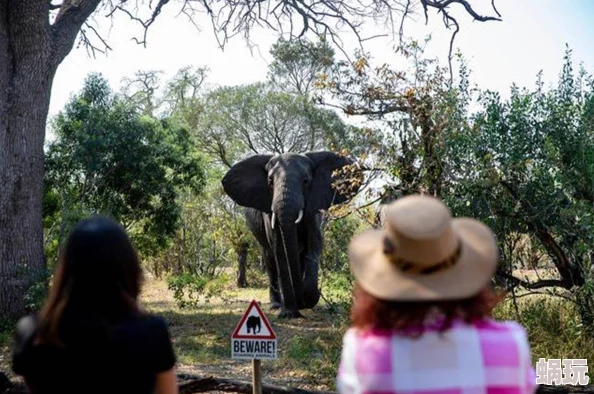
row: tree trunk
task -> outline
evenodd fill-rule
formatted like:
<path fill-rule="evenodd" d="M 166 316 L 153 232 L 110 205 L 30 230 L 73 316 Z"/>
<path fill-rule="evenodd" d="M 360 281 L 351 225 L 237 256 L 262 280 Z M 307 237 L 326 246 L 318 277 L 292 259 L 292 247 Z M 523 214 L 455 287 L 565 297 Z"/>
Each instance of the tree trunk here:
<path fill-rule="evenodd" d="M 26 312 L 25 306 L 31 287 L 42 279 L 45 265 L 43 249 L 42 211 L 44 142 L 45 124 L 49 106 L 53 73 L 48 70 L 50 53 L 49 30 L 43 28 L 43 6 L 39 4 L 27 4 L 2 0 L 0 4 L 0 236 L 0 315 L 17 317 Z M 18 17 L 18 13 L 28 14 L 29 18 Z"/>
<path fill-rule="evenodd" d="M 244 288 L 248 287 L 246 275 L 246 270 L 248 250 L 248 243 L 241 243 L 238 249 L 238 271 L 237 286 L 240 288 Z"/>
<path fill-rule="evenodd" d="M 46 121 L 50 102 L 52 82 L 58 65 L 70 51 L 81 25 L 96 8 L 100 0 L 90 0 L 75 3 L 65 0 L 53 26 L 49 22 L 49 0 L 0 0 L 0 316 L 18 317 L 27 312 L 26 307 L 33 286 L 39 285 L 43 277 L 45 266 L 43 242 L 42 208 L 44 166 L 44 142 Z"/>

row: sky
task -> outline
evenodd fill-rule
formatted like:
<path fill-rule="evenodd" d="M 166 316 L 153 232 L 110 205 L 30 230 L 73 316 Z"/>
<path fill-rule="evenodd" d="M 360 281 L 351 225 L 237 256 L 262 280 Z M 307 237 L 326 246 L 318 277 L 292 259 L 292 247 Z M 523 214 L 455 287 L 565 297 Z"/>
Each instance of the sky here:
<path fill-rule="evenodd" d="M 222 86 L 252 83 L 265 78 L 270 60 L 269 48 L 278 38 L 271 30 L 255 30 L 250 38 L 259 46 L 251 53 L 242 36 L 234 37 L 222 50 L 218 47 L 207 18 L 197 18 L 199 30 L 182 15 L 178 16 L 179 2 L 171 1 L 149 29 L 146 48 L 131 39 L 142 34 L 141 28 L 121 12 L 112 22 L 104 16 L 105 10 L 94 17 L 96 29 L 106 34 L 108 43 L 113 50 L 106 56 L 100 53 L 93 59 L 83 47 L 75 47 L 59 67 L 54 80 L 49 115 L 53 116 L 61 110 L 71 95 L 80 89 L 87 74 L 91 72 L 100 72 L 108 79 L 114 89 L 119 89 L 122 78 L 131 76 L 138 70 L 161 70 L 167 78 L 185 65 L 210 67 L 208 83 Z M 478 22 L 465 15 L 460 5 L 452 9 L 453 15 L 457 16 L 461 28 L 455 43 L 469 61 L 472 70 L 471 81 L 483 88 L 507 92 L 512 82 L 522 86 L 533 87 L 538 71 L 543 70 L 545 82 L 554 82 L 560 72 L 566 43 L 572 48 L 574 61 L 583 63 L 589 71 L 594 73 L 594 53 L 590 44 L 594 41 L 594 0 L 495 0 L 503 21 Z M 433 38 L 429 51 L 446 62 L 451 31 L 445 28 L 440 16 L 432 11 L 428 25 L 420 16 L 405 23 L 405 34 L 421 39 L 429 33 Z M 394 56 L 389 38 L 366 41 L 366 49 L 372 54 L 372 60 L 397 65 L 400 59 Z M 491 0 L 469 0 L 480 13 L 492 15 Z M 371 23 L 366 29 L 368 35 L 387 33 Z M 345 34 L 345 40 L 352 51 L 355 43 L 352 36 Z"/>

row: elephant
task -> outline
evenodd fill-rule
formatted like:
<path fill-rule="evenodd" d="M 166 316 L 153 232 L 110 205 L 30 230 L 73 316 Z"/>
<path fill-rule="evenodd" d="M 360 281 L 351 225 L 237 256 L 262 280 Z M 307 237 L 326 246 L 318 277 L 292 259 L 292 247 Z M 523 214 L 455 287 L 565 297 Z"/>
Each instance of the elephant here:
<path fill-rule="evenodd" d="M 327 210 L 331 205 L 345 203 L 352 193 L 358 191 L 358 183 L 352 184 L 349 191 L 337 190 L 332 185 L 336 179 L 333 171 L 355 163 L 353 159 L 328 151 L 299 153 L 268 154 L 256 154 L 233 165 L 222 179 L 222 185 L 226 194 L 239 205 L 243 207 L 249 229 L 260 245 L 268 276 L 270 304 L 272 309 L 280 309 L 279 318 L 303 318 L 300 310 L 314 308 L 319 301 L 321 294 L 318 288 L 318 272 L 323 244 L 321 224 L 323 217 L 322 210 Z"/>
<path fill-rule="evenodd" d="M 250 333 L 250 329 L 255 335 L 257 333 L 256 331 L 256 327 L 258 328 L 258 334 L 261 330 L 261 320 L 259 316 L 249 316 L 247 320 L 247 332 Z"/>

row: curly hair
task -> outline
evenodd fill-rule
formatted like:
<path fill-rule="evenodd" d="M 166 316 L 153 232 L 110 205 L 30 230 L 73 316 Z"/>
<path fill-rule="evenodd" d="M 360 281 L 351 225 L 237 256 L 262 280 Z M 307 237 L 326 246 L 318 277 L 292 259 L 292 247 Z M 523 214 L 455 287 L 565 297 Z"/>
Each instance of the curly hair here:
<path fill-rule="evenodd" d="M 388 301 L 379 299 L 366 292 L 359 284 L 355 282 L 354 297 L 354 302 L 351 312 L 351 320 L 352 326 L 363 330 L 400 331 L 405 335 L 416 337 L 422 335 L 425 329 L 424 324 L 429 314 L 436 309 L 445 319 L 437 323 L 439 332 L 443 332 L 450 328 L 455 319 L 460 319 L 468 323 L 481 320 L 492 315 L 493 308 L 503 299 L 504 294 L 495 290 L 492 286 L 488 285 L 474 296 L 465 299 L 441 301 Z"/>

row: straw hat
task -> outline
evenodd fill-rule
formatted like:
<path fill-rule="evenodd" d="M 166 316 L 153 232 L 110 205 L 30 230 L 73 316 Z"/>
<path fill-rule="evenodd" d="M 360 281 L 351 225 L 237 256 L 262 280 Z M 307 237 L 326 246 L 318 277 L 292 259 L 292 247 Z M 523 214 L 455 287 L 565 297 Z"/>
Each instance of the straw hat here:
<path fill-rule="evenodd" d="M 383 230 L 369 230 L 354 237 L 349 245 L 349 255 L 351 270 L 360 287 L 379 299 L 399 301 L 448 300 L 471 297 L 480 291 L 489 281 L 496 270 L 499 254 L 494 234 L 485 224 L 470 218 L 460 218 L 452 219 L 449 209 L 438 199 L 424 195 L 411 195 L 396 200 L 386 208 L 386 223 Z"/>

